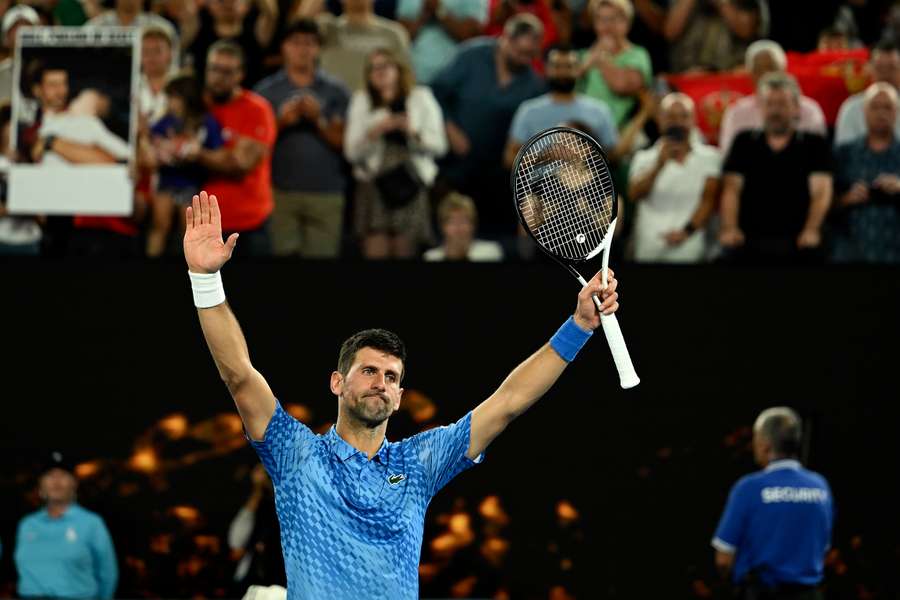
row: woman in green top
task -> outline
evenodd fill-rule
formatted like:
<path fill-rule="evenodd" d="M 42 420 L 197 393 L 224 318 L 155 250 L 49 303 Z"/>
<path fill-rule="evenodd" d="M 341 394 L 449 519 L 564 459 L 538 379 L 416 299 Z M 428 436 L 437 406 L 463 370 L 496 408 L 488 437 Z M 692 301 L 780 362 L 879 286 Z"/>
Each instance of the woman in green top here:
<path fill-rule="evenodd" d="M 626 39 L 634 14 L 630 0 L 591 0 L 590 7 L 593 18 L 596 40 L 592 47 L 582 52 L 578 89 L 583 93 L 604 102 L 609 106 L 618 127 L 622 127 L 634 108 L 641 90 L 650 86 L 652 79 L 651 59 L 648 52 L 642 47 L 633 44 Z"/>

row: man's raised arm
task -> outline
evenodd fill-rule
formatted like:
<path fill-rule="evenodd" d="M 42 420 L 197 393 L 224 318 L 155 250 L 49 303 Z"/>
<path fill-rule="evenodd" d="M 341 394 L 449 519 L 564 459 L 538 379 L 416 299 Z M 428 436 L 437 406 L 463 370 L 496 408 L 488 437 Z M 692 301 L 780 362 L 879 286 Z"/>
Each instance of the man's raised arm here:
<path fill-rule="evenodd" d="M 275 398 L 265 379 L 251 364 L 247 345 L 237 320 L 226 302 L 219 271 L 231 256 L 237 241 L 238 234 L 232 234 L 225 243 L 222 239 L 221 217 L 216 197 L 203 192 L 193 197 L 192 206 L 187 208 L 184 250 L 201 326 L 207 343 L 220 374 L 235 402 L 247 432 L 252 439 L 261 440 L 275 409 Z"/>
<path fill-rule="evenodd" d="M 551 340 L 513 370 L 496 391 L 472 412 L 470 442 L 466 456 L 473 460 L 480 455 L 495 438 L 517 417 L 523 413 L 549 390 L 586 340 L 600 324 L 600 316 L 592 299 L 593 294 L 600 295 L 604 314 L 612 314 L 618 308 L 616 288 L 617 282 L 610 268 L 607 289 L 602 288 L 600 272 L 579 293 L 576 311 L 572 318 L 565 323 Z"/>

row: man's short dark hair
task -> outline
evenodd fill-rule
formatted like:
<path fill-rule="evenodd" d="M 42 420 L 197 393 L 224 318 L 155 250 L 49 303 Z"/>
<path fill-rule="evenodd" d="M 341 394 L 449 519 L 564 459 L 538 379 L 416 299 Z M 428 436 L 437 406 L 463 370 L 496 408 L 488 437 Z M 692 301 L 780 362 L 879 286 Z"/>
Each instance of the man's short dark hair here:
<path fill-rule="evenodd" d="M 243 70 L 246 64 L 245 53 L 241 46 L 230 40 L 218 40 L 211 45 L 207 53 L 207 62 L 211 56 L 218 53 L 227 55 L 238 59 L 241 69 Z"/>
<path fill-rule="evenodd" d="M 296 34 L 313 36 L 320 46 L 322 43 L 322 34 L 317 22 L 315 20 L 307 18 L 300 18 L 289 23 L 283 31 L 281 38 L 282 43 L 292 36 Z"/>
<path fill-rule="evenodd" d="M 900 52 L 900 46 L 893 38 L 887 37 L 879 42 L 872 48 L 870 56 L 874 55 L 876 52 L 889 54 L 895 52 Z"/>
<path fill-rule="evenodd" d="M 367 329 L 353 335 L 343 342 L 340 350 L 337 369 L 343 376 L 347 375 L 355 359 L 357 352 L 366 347 L 386 353 L 400 359 L 405 372 L 406 349 L 404 343 L 397 335 L 390 331 L 382 329 Z M 400 373 L 401 380 L 404 373 Z"/>
<path fill-rule="evenodd" d="M 755 432 L 761 435 L 771 444 L 773 452 L 779 457 L 788 458 L 797 458 L 800 454 L 802 443 L 802 420 L 796 412 L 787 407 L 775 407 L 763 411 L 759 416 L 754 427 Z"/>

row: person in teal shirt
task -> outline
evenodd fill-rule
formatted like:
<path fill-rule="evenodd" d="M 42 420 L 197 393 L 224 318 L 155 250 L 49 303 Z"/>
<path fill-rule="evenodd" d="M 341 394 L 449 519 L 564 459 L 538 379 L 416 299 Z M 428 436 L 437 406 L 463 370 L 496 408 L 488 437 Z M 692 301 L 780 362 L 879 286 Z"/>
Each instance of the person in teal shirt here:
<path fill-rule="evenodd" d="M 610 108 L 618 129 L 622 128 L 636 105 L 639 93 L 652 85 L 652 72 L 651 59 L 647 50 L 628 41 L 627 35 L 634 17 L 634 9 L 629 0 L 592 0 L 590 7 L 597 39 L 592 47 L 582 52 L 578 91 L 603 102 Z"/>
<path fill-rule="evenodd" d="M 77 479 L 59 453 L 54 453 L 50 468 L 40 477 L 39 492 L 46 507 L 23 518 L 18 525 L 14 558 L 18 574 L 18 593 L 21 598 L 108 599 L 113 597 L 118 577 L 118 569 L 113 543 L 103 520 L 100 516 L 78 505 L 76 500 Z"/>

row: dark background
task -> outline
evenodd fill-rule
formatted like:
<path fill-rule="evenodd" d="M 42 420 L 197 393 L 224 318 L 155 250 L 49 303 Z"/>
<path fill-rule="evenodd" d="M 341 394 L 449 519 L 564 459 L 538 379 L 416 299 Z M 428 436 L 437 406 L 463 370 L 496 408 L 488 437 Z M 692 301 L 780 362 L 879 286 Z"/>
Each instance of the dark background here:
<path fill-rule="evenodd" d="M 567 498 L 579 509 L 585 538 L 570 575 L 579 598 L 694 598 L 716 591 L 709 544 L 729 488 L 738 477 L 752 470 L 748 429 L 760 409 L 781 403 L 797 408 L 810 426 L 808 465 L 830 479 L 837 505 L 835 545 L 828 576 L 830 598 L 897 598 L 898 534 L 897 349 L 899 289 L 897 270 L 872 268 L 751 268 L 623 266 L 620 270 L 620 322 L 642 382 L 635 390 L 621 391 L 602 333 L 595 337 L 548 395 L 495 442 L 484 464 L 462 475 L 433 500 L 425 545 L 437 526 L 432 518 L 460 497 L 471 504 L 489 494 L 498 493 L 511 518 L 508 573 L 515 573 L 515 598 L 540 596 L 555 576 L 546 564 L 555 501 Z M 0 590 L 15 580 L 10 558 L 16 521 L 30 508 L 26 494 L 34 483 L 21 475 L 43 450 L 62 447 L 81 459 L 128 459 L 136 438 L 158 419 L 180 410 L 193 422 L 232 410 L 229 399 L 205 347 L 192 304 L 186 269 L 179 263 L 106 264 L 44 261 L 0 262 L 2 337 L 0 504 Z M 229 299 L 245 331 L 253 360 L 283 402 L 299 402 L 311 408 L 313 425 L 333 420 L 337 406 L 327 387 L 340 342 L 358 329 L 381 326 L 396 331 L 409 346 L 405 388 L 422 391 L 438 405 L 438 422 L 454 421 L 485 398 L 517 363 L 546 341 L 573 309 L 578 285 L 559 268 L 545 263 L 508 265 L 275 262 L 230 265 L 222 272 Z M 251 450 L 246 448 L 175 474 L 150 499 L 121 499 L 91 493 L 91 481 L 82 482 L 81 501 L 106 517 L 121 555 L 140 551 L 141 531 L 174 504 L 192 504 L 206 514 L 207 528 L 221 536 L 249 490 L 235 470 L 256 460 Z M 415 431 L 409 418 L 399 415 L 387 430 L 393 440 Z M 135 589 L 120 558 L 123 576 L 118 595 L 133 595 Z M 222 582 L 204 581 L 211 595 Z"/>

